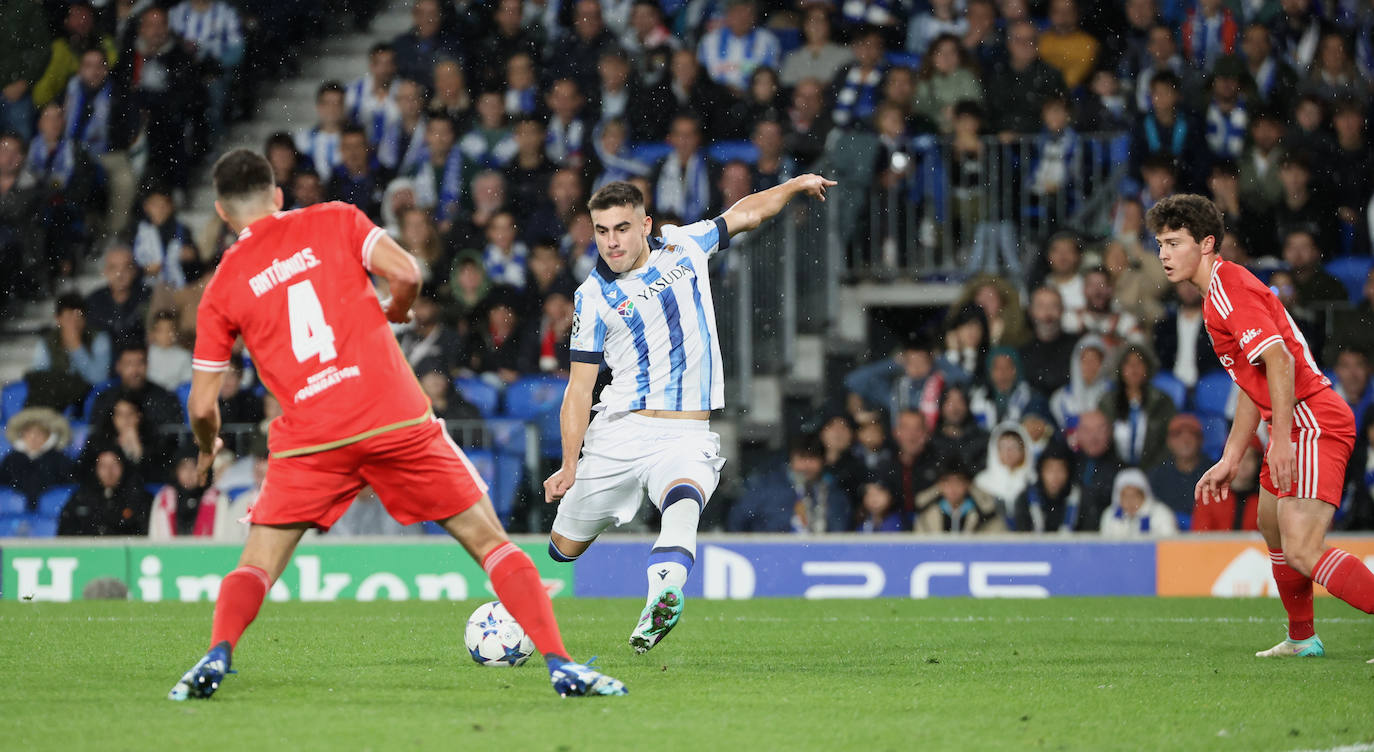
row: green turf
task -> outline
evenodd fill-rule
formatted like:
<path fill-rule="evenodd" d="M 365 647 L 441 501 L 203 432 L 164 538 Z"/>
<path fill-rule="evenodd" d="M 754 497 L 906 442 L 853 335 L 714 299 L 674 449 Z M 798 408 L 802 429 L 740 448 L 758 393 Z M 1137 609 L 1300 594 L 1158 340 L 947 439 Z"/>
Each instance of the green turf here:
<path fill-rule="evenodd" d="M 462 623 L 475 603 L 269 603 L 236 654 L 237 674 L 209 701 L 168 702 L 164 694 L 203 650 L 211 610 L 209 604 L 0 604 L 0 749 L 202 750 L 359 749 L 613 750 L 745 752 L 791 749 L 1317 749 L 1373 740 L 1374 620 L 1328 599 L 1318 604 L 1319 630 L 1329 650 L 1327 659 L 1261 661 L 1250 656 L 1283 636 L 1278 602 L 1259 600 L 1056 599 L 1047 601 L 946 600 L 689 602 L 681 627 L 647 656 L 634 656 L 625 643 L 640 606 L 630 601 L 560 600 L 557 610 L 575 658 L 600 654 L 598 665 L 630 686 L 628 698 L 558 699 L 538 661 L 517 669 L 478 667 L 461 648 Z"/>

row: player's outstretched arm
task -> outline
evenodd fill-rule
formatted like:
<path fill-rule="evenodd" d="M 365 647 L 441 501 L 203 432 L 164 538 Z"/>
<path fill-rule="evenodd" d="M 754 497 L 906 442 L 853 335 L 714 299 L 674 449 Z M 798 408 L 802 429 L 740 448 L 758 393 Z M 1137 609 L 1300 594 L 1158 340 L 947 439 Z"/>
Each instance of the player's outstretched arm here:
<path fill-rule="evenodd" d="M 596 364 L 577 362 L 571 362 L 569 383 L 566 389 L 560 413 L 560 427 L 563 457 L 561 466 L 544 483 L 547 504 L 561 499 L 573 485 L 578 460 L 588 426 L 593 392 L 600 366 Z"/>
<path fill-rule="evenodd" d="M 218 399 L 225 374 L 222 370 L 218 372 L 193 370 L 192 375 L 191 390 L 188 399 L 187 408 L 190 425 L 199 450 L 197 466 L 199 479 L 202 484 L 206 481 L 210 467 L 223 444 L 218 435 L 221 426 Z"/>
<path fill-rule="evenodd" d="M 1258 427 L 1260 420 L 1260 410 L 1244 391 L 1239 391 L 1234 419 L 1221 458 L 1200 479 L 1195 488 L 1195 500 L 1205 504 L 1222 501 L 1229 494 L 1230 484 L 1237 474 L 1240 461 Z"/>
<path fill-rule="evenodd" d="M 387 320 L 394 323 L 407 323 L 411 318 L 410 309 L 418 293 L 422 281 L 419 266 L 413 256 L 387 235 L 382 234 L 371 254 L 370 271 L 386 279 L 391 296 L 388 301 L 382 301 Z"/>
<path fill-rule="evenodd" d="M 731 235 L 753 229 L 782 210 L 785 205 L 797 195 L 803 194 L 825 201 L 826 188 L 836 185 L 835 181 L 813 174 L 805 174 L 793 178 L 777 186 L 747 196 L 737 202 L 721 215 Z"/>

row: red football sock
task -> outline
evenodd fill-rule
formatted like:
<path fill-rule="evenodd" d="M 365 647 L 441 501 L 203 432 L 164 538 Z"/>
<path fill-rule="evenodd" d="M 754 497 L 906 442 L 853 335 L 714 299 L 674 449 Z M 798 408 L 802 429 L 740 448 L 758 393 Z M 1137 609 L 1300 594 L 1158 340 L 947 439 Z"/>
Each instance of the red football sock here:
<path fill-rule="evenodd" d="M 1318 561 L 1314 571 L 1313 579 L 1327 589 L 1330 593 L 1356 608 L 1367 613 L 1374 613 L 1374 573 L 1369 570 L 1359 558 L 1341 549 L 1331 548 L 1326 551 Z"/>
<path fill-rule="evenodd" d="M 270 578 L 264 569 L 253 566 L 240 566 L 225 577 L 221 583 L 214 613 L 212 630 L 211 647 L 225 640 L 230 643 L 231 649 L 235 647 L 242 634 L 255 618 L 270 587 Z"/>
<path fill-rule="evenodd" d="M 482 561 L 482 566 L 488 574 L 497 597 L 530 637 L 542 655 L 554 654 L 565 661 L 568 657 L 554 614 L 551 601 L 535 566 L 527 554 L 508 541 L 489 552 Z"/>
<path fill-rule="evenodd" d="M 1281 550 L 1269 549 L 1273 574 L 1281 599 L 1289 618 L 1288 637 L 1292 640 L 1302 640 L 1310 638 L 1315 634 L 1313 621 L 1314 617 L 1312 580 L 1288 565 Z"/>

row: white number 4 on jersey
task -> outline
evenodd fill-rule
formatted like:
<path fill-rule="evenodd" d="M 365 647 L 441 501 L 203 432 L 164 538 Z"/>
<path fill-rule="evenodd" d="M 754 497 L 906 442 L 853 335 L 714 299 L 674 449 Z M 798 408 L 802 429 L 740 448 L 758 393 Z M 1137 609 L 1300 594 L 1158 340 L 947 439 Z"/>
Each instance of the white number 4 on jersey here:
<path fill-rule="evenodd" d="M 335 338 L 332 328 L 326 323 L 320 301 L 311 282 L 307 280 L 288 286 L 288 313 L 293 353 L 300 363 L 317 356 L 322 363 L 333 360 L 337 354 L 334 345 Z"/>

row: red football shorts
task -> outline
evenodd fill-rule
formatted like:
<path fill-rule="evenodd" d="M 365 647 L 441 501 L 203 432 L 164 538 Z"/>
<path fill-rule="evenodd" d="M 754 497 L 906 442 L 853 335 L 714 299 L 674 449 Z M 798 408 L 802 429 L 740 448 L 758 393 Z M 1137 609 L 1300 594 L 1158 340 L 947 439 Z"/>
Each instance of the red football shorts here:
<path fill-rule="evenodd" d="M 1292 433 L 1296 459 L 1296 478 L 1290 490 L 1280 491 L 1272 482 L 1267 456 L 1263 463 L 1260 478 L 1262 487 L 1279 498 L 1290 497 L 1320 500 L 1338 507 L 1342 498 L 1346 467 L 1353 448 L 1355 433 L 1354 419 L 1350 408 L 1333 390 L 1326 388 L 1295 405 Z"/>
<path fill-rule="evenodd" d="M 308 522 L 326 531 L 343 515 L 364 486 L 371 486 L 391 516 L 403 525 L 445 519 L 464 511 L 482 499 L 488 486 L 448 434 L 441 419 L 432 418 L 421 424 L 382 433 L 346 446 L 315 453 L 282 458 L 270 457 L 262 490 L 248 517 L 255 524 L 283 524 Z"/>

